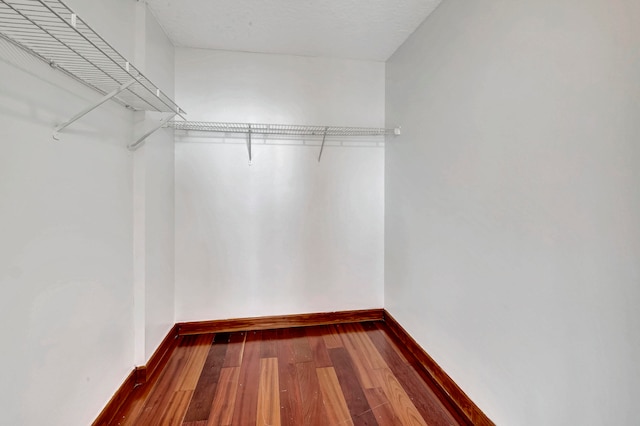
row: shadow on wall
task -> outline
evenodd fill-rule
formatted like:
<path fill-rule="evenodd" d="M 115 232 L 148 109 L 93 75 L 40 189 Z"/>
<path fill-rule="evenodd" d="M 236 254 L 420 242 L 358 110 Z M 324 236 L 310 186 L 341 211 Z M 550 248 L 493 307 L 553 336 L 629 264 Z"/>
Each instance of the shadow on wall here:
<path fill-rule="evenodd" d="M 50 127 L 52 134 L 55 126 L 67 120 L 74 114 L 95 102 L 101 95 L 81 84 L 62 72 L 57 70 L 10 42 L 0 39 L 0 65 L 3 69 L 3 77 L 0 86 L 0 97 L 11 101 L 1 103 L 0 112 L 5 117 L 44 127 Z M 112 134 L 115 126 L 131 126 L 133 118 L 129 111 L 114 103 L 107 103 L 99 107 L 119 115 L 111 115 L 115 121 L 98 120 L 90 113 L 60 134 L 62 142 L 65 135 L 111 145 L 122 145 L 123 141 L 116 138 L 104 137 Z M 66 105 L 65 109 L 61 112 L 61 105 Z M 67 105 L 74 105 L 70 110 Z M 26 79 L 27 83 L 19 84 Z M 24 89 L 27 84 L 30 90 Z"/>

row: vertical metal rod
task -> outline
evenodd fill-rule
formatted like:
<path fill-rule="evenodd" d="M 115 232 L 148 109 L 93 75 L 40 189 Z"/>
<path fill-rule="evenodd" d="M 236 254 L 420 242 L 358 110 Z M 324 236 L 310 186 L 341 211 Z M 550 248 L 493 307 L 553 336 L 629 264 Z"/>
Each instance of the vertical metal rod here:
<path fill-rule="evenodd" d="M 249 124 L 248 136 L 247 145 L 248 152 L 249 158 L 249 165 L 253 164 L 252 163 L 252 131 L 251 124 Z"/>
<path fill-rule="evenodd" d="M 318 162 L 320 162 L 324 147 L 326 139 L 328 127 L 325 127 L 323 138 L 322 142 L 321 147 L 318 158 Z"/>
<path fill-rule="evenodd" d="M 132 79 L 119 87 L 113 91 L 104 96 L 95 104 L 89 107 L 77 114 L 65 123 L 59 125 L 54 129 L 53 136 L 54 139 L 58 140 L 58 133 L 73 123 L 98 107 L 123 91 L 133 84 L 138 80 Z"/>
<path fill-rule="evenodd" d="M 126 147 L 131 151 L 135 151 L 142 143 L 149 136 L 164 126 L 174 117 L 175 117 L 176 113 L 172 113 L 167 117 L 160 121 L 160 123 L 135 141 Z"/>

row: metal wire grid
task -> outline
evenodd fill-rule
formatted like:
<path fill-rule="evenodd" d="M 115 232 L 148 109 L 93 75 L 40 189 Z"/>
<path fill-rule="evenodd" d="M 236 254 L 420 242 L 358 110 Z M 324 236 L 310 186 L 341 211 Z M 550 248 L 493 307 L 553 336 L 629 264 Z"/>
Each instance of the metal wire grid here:
<path fill-rule="evenodd" d="M 103 94 L 109 93 L 135 78 L 137 82 L 113 98 L 124 106 L 137 110 L 143 110 L 182 113 L 181 109 L 154 85 L 108 43 L 94 31 L 60 0 L 0 0 L 0 37 L 13 43 L 86 85 Z"/>
<path fill-rule="evenodd" d="M 233 123 L 217 122 L 180 121 L 172 121 L 167 124 L 177 130 L 182 130 L 201 131 L 223 133 L 247 133 L 269 135 L 312 136 L 378 136 L 388 134 L 393 134 L 394 129 L 354 127 L 316 126 L 273 124 Z"/>

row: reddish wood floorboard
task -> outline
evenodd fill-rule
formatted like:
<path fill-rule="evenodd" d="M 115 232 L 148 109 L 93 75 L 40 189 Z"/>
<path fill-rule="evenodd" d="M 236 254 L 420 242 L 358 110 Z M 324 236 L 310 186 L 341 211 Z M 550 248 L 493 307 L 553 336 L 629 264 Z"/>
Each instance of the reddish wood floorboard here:
<path fill-rule="evenodd" d="M 306 327 L 306 334 L 311 348 L 312 358 L 315 364 L 316 368 L 331 367 L 332 365 L 323 337 L 324 334 L 329 334 L 325 326 Z"/>
<path fill-rule="evenodd" d="M 258 404 L 256 421 L 256 425 L 263 426 L 281 426 L 280 409 L 280 396 L 278 374 L 278 361 L 276 357 L 261 358 L 260 363 L 260 373 L 258 395 Z"/>
<path fill-rule="evenodd" d="M 323 402 L 326 408 L 328 420 L 328 424 L 336 425 L 340 424 L 349 425 L 354 425 L 338 380 L 334 367 L 326 367 L 324 368 L 317 368 L 316 371 L 322 392 Z"/>
<path fill-rule="evenodd" d="M 325 334 L 323 334 L 323 339 L 325 342 L 326 349 L 330 349 L 338 347 L 343 347 L 342 340 L 337 329 L 336 325 L 326 325 L 324 331 L 325 329 Z"/>
<path fill-rule="evenodd" d="M 365 333 L 371 340 L 392 372 L 398 379 L 407 394 L 422 416 L 429 424 L 434 426 L 447 425 L 465 422 L 455 409 L 432 383 L 430 379 L 419 374 L 416 362 L 410 354 L 402 355 L 402 349 L 394 344 L 387 332 L 384 325 L 370 323 L 363 326 Z"/>
<path fill-rule="evenodd" d="M 313 357 L 310 344 L 306 336 L 305 329 L 303 328 L 291 328 L 290 331 L 289 337 L 292 341 L 294 353 L 295 363 L 313 362 Z"/>
<path fill-rule="evenodd" d="M 376 420 L 380 426 L 393 426 L 401 423 L 398 417 L 395 413 L 384 391 L 380 388 L 373 388 L 371 389 L 365 389 L 365 395 L 369 404 L 372 408 Z"/>
<path fill-rule="evenodd" d="M 226 355 L 223 367 L 240 367 L 243 358 L 244 348 L 247 332 L 234 332 L 230 334 L 228 346 Z"/>
<path fill-rule="evenodd" d="M 260 371 L 260 343 L 262 335 L 262 331 L 249 331 L 245 343 L 243 359 L 241 367 L 238 388 L 234 410 L 232 425 L 242 426 L 255 424 L 256 418 L 258 398 L 258 387 Z"/>
<path fill-rule="evenodd" d="M 234 411 L 239 379 L 240 367 L 226 367 L 221 370 L 220 380 L 217 387 L 215 396 L 212 405 L 207 425 L 208 426 L 231 425 Z"/>
<path fill-rule="evenodd" d="M 280 329 L 278 332 L 277 350 L 281 411 L 281 426 L 296 426 L 302 424 L 302 401 L 299 388 L 296 368 L 295 357 L 291 336 L 290 329 Z"/>
<path fill-rule="evenodd" d="M 150 391 L 143 404 L 140 405 L 139 412 L 136 416 L 132 416 L 122 424 L 133 425 L 154 425 L 159 424 L 164 413 L 169 407 L 171 398 L 176 390 L 178 390 L 186 374 L 185 366 L 189 363 L 190 357 L 197 346 L 198 340 L 198 336 L 186 336 L 180 343 L 172 355 L 164 370 L 160 374 L 158 380 Z"/>
<path fill-rule="evenodd" d="M 220 376 L 220 372 L 223 366 L 229 340 L 229 333 L 219 333 L 215 335 L 212 343 L 193 394 L 192 399 L 184 419 L 185 422 L 206 421 L 209 416 L 213 399 L 214 399 L 216 387 Z"/>
<path fill-rule="evenodd" d="M 355 425 L 376 425 L 378 424 L 364 393 L 364 389 L 358 381 L 357 375 L 351 358 L 347 350 L 343 348 L 336 348 L 328 350 L 345 399 L 350 413 Z"/>
<path fill-rule="evenodd" d="M 318 426 L 328 425 L 326 413 L 324 409 L 320 385 L 316 372 L 316 368 L 313 362 L 304 362 L 296 364 L 296 372 L 301 396 L 303 425 Z"/>
<path fill-rule="evenodd" d="M 158 423 L 160 425 L 177 425 L 182 423 L 186 409 L 189 405 L 193 392 L 192 390 L 181 390 L 173 393 L 173 394 L 163 415 Z"/>
<path fill-rule="evenodd" d="M 325 325 L 267 330 L 181 336 L 178 344 L 163 370 L 151 381 L 137 388 L 120 410 L 114 424 L 138 425 L 215 426 L 252 426 L 258 424 L 293 426 L 373 425 L 394 426 L 420 424 L 434 426 L 470 424 L 453 409 L 419 370 L 415 358 L 397 345 L 383 322 L 374 321 L 357 324 Z"/>
<path fill-rule="evenodd" d="M 269 358 L 273 358 L 277 357 L 277 330 L 263 330 L 262 332 L 260 350 L 260 359 Z"/>

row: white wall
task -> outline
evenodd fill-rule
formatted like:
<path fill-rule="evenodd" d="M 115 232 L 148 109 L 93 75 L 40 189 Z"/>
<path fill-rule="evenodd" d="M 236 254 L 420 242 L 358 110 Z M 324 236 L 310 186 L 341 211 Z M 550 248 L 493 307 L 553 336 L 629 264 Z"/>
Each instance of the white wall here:
<path fill-rule="evenodd" d="M 640 80 L 640 3 L 634 0 L 544 1 L 515 2 L 447 0 L 387 62 L 386 117 L 388 125 L 402 124 L 404 135 L 386 146 L 386 189 L 385 306 L 492 419 L 502 425 L 637 425 L 640 370 L 640 315 L 637 307 L 640 300 L 640 197 L 639 184 Z"/>
<path fill-rule="evenodd" d="M 134 194 L 135 200 L 134 239 L 136 249 L 134 259 L 136 271 L 135 293 L 136 297 L 136 333 L 141 338 L 136 340 L 136 366 L 146 363 L 174 323 L 174 145 L 173 132 L 169 129 L 160 129 L 149 137 L 134 155 Z M 143 64 L 145 75 L 161 88 L 172 99 L 174 94 L 174 47 L 143 2 L 137 4 L 139 28 L 137 64 Z M 165 113 L 137 113 L 136 128 L 137 134 L 143 134 L 158 123 Z"/>
<path fill-rule="evenodd" d="M 254 141 L 254 162 L 249 167 L 244 138 L 205 138 L 193 135 L 176 139 L 176 318 L 180 321 L 383 307 L 383 184 L 384 150 L 372 141 L 359 147 L 326 147 L 321 164 L 317 162 L 318 147 L 304 146 L 297 140 L 282 140 L 287 145 L 261 144 L 261 140 Z M 176 49 L 176 99 L 193 120 L 364 126 L 384 126 L 384 63 L 185 49 Z M 318 145 L 316 139 L 307 143 Z"/>
<path fill-rule="evenodd" d="M 142 157 L 143 191 L 134 194 L 132 154 L 125 147 L 140 130 L 157 122 L 158 117 L 135 114 L 143 123 L 134 123 L 134 114 L 116 103 L 106 103 L 62 132 L 59 143 L 51 139 L 53 128 L 99 98 L 101 96 L 3 41 L 0 45 L 0 203 L 0 320 L 5 344 L 0 352 L 0 410 L 6 424 L 86 425 L 92 422 L 135 365 L 146 361 L 173 323 L 173 209 L 173 135 L 164 129 L 152 137 L 136 159 Z M 128 58 L 141 54 L 147 75 L 167 93 L 173 94 L 173 47 L 141 3 L 130 0 L 106 2 L 68 1 L 76 12 Z M 143 216 L 143 266 L 147 283 L 142 289 L 140 308 L 134 301 L 134 214 Z M 142 334 L 136 334 L 134 317 L 142 317 Z M 143 349 L 140 361 L 135 356 L 137 345 Z"/>
<path fill-rule="evenodd" d="M 102 37 L 123 56 L 131 61 L 135 57 L 135 41 L 137 28 L 136 21 L 135 5 L 139 0 L 117 0 L 113 1 L 97 0 L 65 0 L 64 3 L 72 10 L 96 32 Z"/>
<path fill-rule="evenodd" d="M 0 410 L 5 424 L 87 425 L 93 420 L 133 367 L 132 283 L 132 218 L 131 155 L 124 147 L 132 132 L 132 114 L 115 103 L 106 104 L 61 133 L 60 141 L 54 142 L 51 136 L 54 125 L 71 117 L 100 96 L 4 42 L 0 46 L 0 244 L 0 318 L 3 340 L 0 357 Z M 113 3 L 126 23 L 131 2 L 119 1 Z M 119 24 L 106 15 L 116 29 Z"/>

